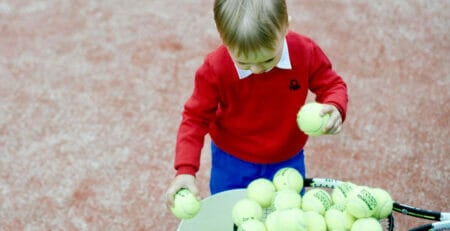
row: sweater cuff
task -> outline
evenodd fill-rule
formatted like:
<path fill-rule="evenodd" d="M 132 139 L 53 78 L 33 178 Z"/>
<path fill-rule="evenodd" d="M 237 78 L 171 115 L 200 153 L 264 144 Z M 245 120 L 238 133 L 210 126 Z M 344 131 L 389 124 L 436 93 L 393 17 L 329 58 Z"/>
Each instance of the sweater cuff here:
<path fill-rule="evenodd" d="M 342 108 L 338 103 L 332 102 L 324 102 L 325 104 L 329 104 L 335 106 L 338 110 L 341 116 L 342 122 L 344 122 L 346 118 L 346 113 L 345 109 Z"/>
<path fill-rule="evenodd" d="M 195 167 L 188 165 L 183 165 L 185 166 L 181 166 L 177 168 L 176 176 L 177 174 L 177 176 L 183 174 L 187 174 L 195 176 L 195 175 L 197 171 Z"/>

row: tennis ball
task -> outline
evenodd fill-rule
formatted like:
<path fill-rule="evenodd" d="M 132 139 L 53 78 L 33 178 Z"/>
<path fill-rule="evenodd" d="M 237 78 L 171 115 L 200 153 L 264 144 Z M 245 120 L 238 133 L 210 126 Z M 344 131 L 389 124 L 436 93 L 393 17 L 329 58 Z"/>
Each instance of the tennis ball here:
<path fill-rule="evenodd" d="M 303 105 L 297 114 L 297 123 L 300 129 L 306 134 L 312 136 L 317 136 L 323 134 L 323 128 L 327 123 L 330 117 L 329 113 L 324 115 L 325 116 L 320 116 L 320 113 L 323 107 L 320 103 L 313 102 Z"/>
<path fill-rule="evenodd" d="M 346 211 L 343 211 L 343 213 L 345 221 L 345 226 L 346 230 L 350 230 L 352 226 L 356 219 L 355 217 L 350 214 Z"/>
<path fill-rule="evenodd" d="M 275 187 L 271 181 L 267 179 L 263 178 L 259 178 L 254 180 L 247 186 L 247 197 L 259 203 L 262 208 L 266 208 L 270 206 L 272 202 L 275 195 Z"/>
<path fill-rule="evenodd" d="M 265 221 L 265 226 L 266 224 L 267 231 L 283 231 L 279 229 L 279 221 L 278 217 L 280 212 L 280 210 L 275 210 L 267 215 L 267 217 Z"/>
<path fill-rule="evenodd" d="M 373 195 L 374 195 L 377 202 L 377 205 L 374 212 L 373 217 L 378 219 L 382 219 L 387 217 L 392 213 L 393 205 L 393 200 L 388 192 L 380 188 L 374 188 L 373 190 L 372 188 Z"/>
<path fill-rule="evenodd" d="M 278 215 L 278 229 L 284 231 L 307 231 L 307 227 L 306 222 L 303 215 L 303 211 L 298 208 L 294 209 L 291 209 L 281 210 Z"/>
<path fill-rule="evenodd" d="M 336 209 L 340 211 L 345 211 L 346 206 L 343 204 L 333 204 L 327 209 Z"/>
<path fill-rule="evenodd" d="M 339 184 L 332 190 L 331 195 L 332 199 L 334 204 L 338 205 L 340 204 L 345 205 L 347 201 L 347 199 L 352 190 L 356 187 L 356 185 L 350 182 L 343 182 Z"/>
<path fill-rule="evenodd" d="M 303 186 L 303 178 L 299 171 L 294 168 L 290 167 L 286 167 L 278 170 L 275 174 L 272 181 L 276 189 L 276 190 L 280 190 L 288 188 L 295 190 L 296 192 L 300 192 L 302 190 Z"/>
<path fill-rule="evenodd" d="M 325 213 L 324 217 L 327 225 L 328 230 L 346 230 L 345 216 L 344 215 L 342 211 L 338 210 L 339 209 L 331 208 L 333 209 L 328 209 Z"/>
<path fill-rule="evenodd" d="M 235 225 L 239 226 L 245 221 L 253 219 L 260 220 L 261 220 L 263 215 L 263 211 L 261 207 L 256 201 L 246 198 L 240 200 L 233 206 L 232 211 L 232 218 Z"/>
<path fill-rule="evenodd" d="M 266 229 L 265 225 L 262 221 L 258 220 L 251 219 L 253 220 L 248 220 L 244 222 L 239 226 L 238 231 L 266 231 Z"/>
<path fill-rule="evenodd" d="M 353 216 L 357 218 L 366 218 L 371 216 L 375 211 L 376 205 L 377 207 L 377 202 L 373 193 L 372 192 L 371 188 L 364 186 L 359 186 L 352 191 L 348 198 L 346 206 L 346 211 Z"/>
<path fill-rule="evenodd" d="M 309 190 L 307 190 L 302 199 L 302 206 L 301 206 L 304 211 L 315 211 L 322 215 L 324 215 L 325 211 L 332 205 L 332 201 L 331 197 L 328 192 L 323 189 L 318 188 L 314 188 Z"/>
<path fill-rule="evenodd" d="M 383 231 L 383 228 L 379 221 L 374 218 L 359 218 L 361 219 L 357 219 L 353 224 L 351 228 L 351 231 Z"/>
<path fill-rule="evenodd" d="M 291 189 L 282 189 L 284 190 L 277 191 L 275 195 L 272 203 L 273 207 L 275 210 L 279 210 L 295 208 L 300 208 L 302 199 L 299 193 Z"/>
<path fill-rule="evenodd" d="M 199 211 L 201 206 L 201 202 L 196 198 L 194 194 L 187 189 L 182 188 L 175 194 L 174 199 L 174 206 L 170 209 L 171 211 L 177 218 L 182 219 L 189 219 L 194 217 Z"/>
<path fill-rule="evenodd" d="M 318 213 L 314 211 L 307 211 L 305 212 L 304 213 L 304 219 L 306 223 L 308 231 L 325 231 L 327 230 L 327 226 L 324 217 Z"/>

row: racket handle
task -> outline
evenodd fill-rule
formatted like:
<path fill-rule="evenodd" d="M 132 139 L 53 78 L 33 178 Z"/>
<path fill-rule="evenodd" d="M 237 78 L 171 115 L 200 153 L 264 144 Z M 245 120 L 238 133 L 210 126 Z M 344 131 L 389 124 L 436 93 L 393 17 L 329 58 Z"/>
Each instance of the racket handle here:
<path fill-rule="evenodd" d="M 305 178 L 304 181 L 304 187 L 312 187 L 329 188 L 333 188 L 342 183 L 341 181 L 330 178 Z"/>

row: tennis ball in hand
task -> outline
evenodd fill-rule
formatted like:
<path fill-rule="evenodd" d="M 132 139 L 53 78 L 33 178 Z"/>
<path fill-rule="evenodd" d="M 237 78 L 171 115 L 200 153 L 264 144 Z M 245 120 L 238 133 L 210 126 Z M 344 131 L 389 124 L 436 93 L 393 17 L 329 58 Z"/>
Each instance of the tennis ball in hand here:
<path fill-rule="evenodd" d="M 302 199 L 302 206 L 301 206 L 304 211 L 313 211 L 317 212 L 322 215 L 324 215 L 325 211 L 329 208 L 330 208 L 332 204 L 332 200 L 331 197 L 328 192 L 323 189 L 318 188 L 314 188 L 309 190 L 307 190 Z"/>
<path fill-rule="evenodd" d="M 255 201 L 247 198 L 245 198 L 240 200 L 233 206 L 232 211 L 232 218 L 235 225 L 239 226 L 245 221 L 253 219 L 260 220 L 262 219 L 263 213 L 262 207 Z"/>
<path fill-rule="evenodd" d="M 253 220 L 248 220 L 244 222 L 238 227 L 238 231 L 266 231 L 266 229 L 265 225 L 262 221 L 258 220 L 251 219 Z"/>
<path fill-rule="evenodd" d="M 393 205 L 393 200 L 388 192 L 383 189 L 379 188 L 374 188 L 372 189 L 373 195 L 374 195 L 377 202 L 377 205 L 374 212 L 373 217 L 378 219 L 382 219 L 387 217 L 392 213 Z"/>
<path fill-rule="evenodd" d="M 271 181 L 267 179 L 263 178 L 259 178 L 254 180 L 247 186 L 247 197 L 257 202 L 262 208 L 266 208 L 270 206 L 272 203 L 273 199 L 275 195 L 275 187 Z"/>
<path fill-rule="evenodd" d="M 346 206 L 346 211 L 353 216 L 357 218 L 367 218 L 373 215 L 377 206 L 377 202 L 375 197 L 370 187 L 363 186 L 359 186 L 353 190 L 349 196 Z"/>
<path fill-rule="evenodd" d="M 306 134 L 312 136 L 318 136 L 323 134 L 323 129 L 329 121 L 330 115 L 328 114 L 321 116 L 320 113 L 323 107 L 320 103 L 313 102 L 303 105 L 297 114 L 297 123 L 300 129 Z"/>
<path fill-rule="evenodd" d="M 332 199 L 334 204 L 339 205 L 345 205 L 347 201 L 347 199 L 351 192 L 356 186 L 356 185 L 350 182 L 342 182 L 333 189 L 331 195 Z"/>
<path fill-rule="evenodd" d="M 196 198 L 194 194 L 187 189 L 183 188 L 182 188 L 175 194 L 174 199 L 174 205 L 171 209 L 171 211 L 177 218 L 182 219 L 189 219 L 194 217 L 199 211 L 201 207 L 201 202 Z"/>
<path fill-rule="evenodd" d="M 272 181 L 277 191 L 278 190 L 287 189 L 292 189 L 297 192 L 301 191 L 304 183 L 303 178 L 299 171 L 294 168 L 290 167 L 286 167 L 278 170 L 275 174 Z"/>
<path fill-rule="evenodd" d="M 383 228 L 379 221 L 374 218 L 360 218 L 355 221 L 352 226 L 351 231 L 383 231 Z"/>
<path fill-rule="evenodd" d="M 325 231 L 327 230 L 327 226 L 324 217 L 318 213 L 314 211 L 307 211 L 305 212 L 304 213 L 304 219 L 306 223 L 308 231 Z"/>
<path fill-rule="evenodd" d="M 299 193 L 291 189 L 283 189 L 281 190 L 276 192 L 275 196 L 274 197 L 272 205 L 275 210 L 280 210 L 297 208 L 298 210 L 301 206 L 301 203 L 302 199 Z"/>

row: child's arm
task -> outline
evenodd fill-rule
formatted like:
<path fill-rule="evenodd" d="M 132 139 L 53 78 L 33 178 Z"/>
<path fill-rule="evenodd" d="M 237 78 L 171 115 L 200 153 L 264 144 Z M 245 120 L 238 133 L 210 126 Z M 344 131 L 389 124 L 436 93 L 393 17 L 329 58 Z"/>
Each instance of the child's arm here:
<path fill-rule="evenodd" d="M 204 144 L 205 135 L 209 132 L 209 126 L 216 116 L 219 100 L 216 79 L 212 73 L 208 60 L 206 59 L 204 64 L 198 69 L 195 76 L 194 89 L 192 94 L 185 104 L 182 116 L 182 120 L 178 130 L 176 145 L 174 166 L 177 171 L 177 175 L 186 174 L 195 175 L 200 166 L 200 157 L 202 148 Z"/>
<path fill-rule="evenodd" d="M 332 69 L 332 65 L 331 63 L 325 54 L 317 44 L 313 43 L 313 47 L 311 55 L 310 78 L 309 76 L 310 89 L 316 96 L 316 101 L 331 106 L 324 109 L 324 113 L 330 113 L 330 121 L 324 129 L 328 129 L 329 133 L 333 132 L 334 133 L 338 132 L 339 126 L 345 120 L 348 100 L 347 87 L 343 79 Z M 336 115 L 336 110 L 340 114 Z"/>
<path fill-rule="evenodd" d="M 184 106 L 183 117 L 178 132 L 176 145 L 174 166 L 177 172 L 176 176 L 172 183 L 167 190 L 166 199 L 167 206 L 173 205 L 173 198 L 176 192 L 182 188 L 187 188 L 198 197 L 198 188 L 194 177 L 200 166 L 200 157 L 205 135 L 209 132 L 210 123 L 214 119 L 218 105 L 218 94 L 214 77 L 207 59 L 205 59 L 205 63 L 198 69 L 196 73 L 193 93 Z"/>

